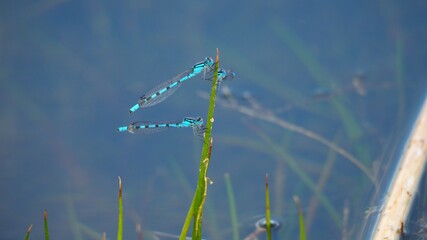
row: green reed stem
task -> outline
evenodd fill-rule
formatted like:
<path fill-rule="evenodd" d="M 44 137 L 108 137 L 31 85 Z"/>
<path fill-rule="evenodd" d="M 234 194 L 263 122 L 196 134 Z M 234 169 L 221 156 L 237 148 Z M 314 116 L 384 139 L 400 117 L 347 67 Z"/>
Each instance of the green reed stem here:
<path fill-rule="evenodd" d="M 228 199 L 230 211 L 231 223 L 233 234 L 233 240 L 240 240 L 239 233 L 239 225 L 238 221 L 237 212 L 234 195 L 234 193 L 231 182 L 230 175 L 227 173 L 224 174 L 226 188 L 227 190 Z"/>
<path fill-rule="evenodd" d="M 26 234 L 24 238 L 24 240 L 28 240 L 29 238 L 29 237 L 33 224 L 31 224 L 28 228 Z"/>
<path fill-rule="evenodd" d="M 185 239 L 191 219 L 193 219 L 193 230 L 192 239 L 198 240 L 202 239 L 202 224 L 203 208 L 207 194 L 207 183 L 210 181 L 206 175 L 208 170 L 213 141 L 211 135 L 214 119 L 214 112 L 218 78 L 219 56 L 219 52 L 217 48 L 216 61 L 214 67 L 214 73 L 211 90 L 209 106 L 208 111 L 208 115 L 206 119 L 206 130 L 204 136 L 204 142 L 201 157 L 199 171 L 198 181 L 197 186 L 194 197 L 192 202 L 179 239 Z"/>
<path fill-rule="evenodd" d="M 206 129 L 201 159 L 200 162 L 199 175 L 197 187 L 194 207 L 193 214 L 194 219 L 193 224 L 193 233 L 192 237 L 197 240 L 202 239 L 202 216 L 204 203 L 207 195 L 207 186 L 208 180 L 207 176 L 206 176 L 210 160 L 210 156 L 212 147 L 212 140 L 211 135 L 214 119 L 214 112 L 216 95 L 217 85 L 218 71 L 219 61 L 218 48 L 217 51 L 217 55 L 214 70 L 214 75 L 212 83 L 208 115 L 206 122 Z"/>
<path fill-rule="evenodd" d="M 299 166 L 297 162 L 292 156 L 285 152 L 283 148 L 277 144 L 266 134 L 260 131 L 254 130 L 254 131 L 267 145 L 271 147 L 274 152 L 283 159 L 294 172 L 299 176 L 303 183 L 305 183 L 308 188 L 313 191 L 313 192 L 319 199 L 319 200 L 336 224 L 339 226 L 341 222 L 340 216 L 334 207 L 334 206 L 324 194 L 319 190 L 314 182 L 306 172 Z"/>
<path fill-rule="evenodd" d="M 47 214 L 47 210 L 44 210 L 44 226 L 45 240 L 49 240 L 49 232 L 48 227 Z"/>
<path fill-rule="evenodd" d="M 268 174 L 266 174 L 265 188 L 266 192 L 266 224 L 267 238 L 268 240 L 272 240 L 271 225 L 271 220 L 270 203 L 269 191 L 268 180 Z"/>
<path fill-rule="evenodd" d="M 301 204 L 299 198 L 300 197 L 294 196 L 293 199 L 296 205 L 298 212 L 299 225 L 300 231 L 300 240 L 306 240 L 306 234 L 305 229 L 304 218 L 302 209 Z"/>
<path fill-rule="evenodd" d="M 119 188 L 118 205 L 118 211 L 119 209 L 118 218 L 118 227 L 117 236 L 117 240 L 122 240 L 123 236 L 123 206 L 122 189 L 122 182 L 120 177 L 118 177 L 119 181 Z"/>
<path fill-rule="evenodd" d="M 186 239 L 186 235 L 188 231 L 191 221 L 193 217 L 193 213 L 195 200 L 196 195 L 194 195 L 188 212 L 183 226 L 181 232 L 179 239 L 180 240 L 184 240 Z"/>

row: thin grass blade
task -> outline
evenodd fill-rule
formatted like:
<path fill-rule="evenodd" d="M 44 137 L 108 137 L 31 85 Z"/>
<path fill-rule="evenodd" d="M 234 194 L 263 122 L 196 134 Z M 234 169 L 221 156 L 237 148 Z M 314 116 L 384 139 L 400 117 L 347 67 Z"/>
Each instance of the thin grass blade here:
<path fill-rule="evenodd" d="M 224 175 L 227 192 L 228 199 L 230 211 L 231 223 L 233 234 L 233 240 L 240 240 L 239 233 L 239 225 L 237 215 L 237 211 L 235 202 L 234 193 L 232 186 L 230 177 L 228 173 L 225 173 Z"/>
<path fill-rule="evenodd" d="M 293 199 L 296 205 L 298 213 L 299 224 L 300 232 L 300 240 L 306 240 L 306 234 L 305 229 L 304 218 L 302 209 L 299 197 L 295 196 L 294 195 Z"/>
<path fill-rule="evenodd" d="M 268 174 L 266 174 L 265 186 L 266 190 L 266 224 L 267 238 L 268 240 L 272 240 L 271 225 L 271 219 L 270 202 L 269 192 L 268 179 Z"/>
<path fill-rule="evenodd" d="M 214 118 L 214 112 L 216 96 L 217 88 L 218 75 L 219 57 L 219 50 L 217 50 L 216 60 L 214 66 L 214 75 L 212 83 L 210 99 L 208 111 L 208 115 L 207 119 L 206 130 L 204 137 L 204 141 L 200 163 L 198 181 L 197 186 L 193 200 L 192 206 L 193 210 L 188 211 L 192 211 L 193 221 L 193 230 L 192 239 L 198 240 L 202 239 L 202 224 L 203 208 L 207 194 L 207 184 L 211 182 L 209 178 L 206 176 L 208 169 L 213 143 L 211 135 Z M 183 227 L 183 231 L 181 233 L 180 239 L 184 239 L 186 231 Z M 186 221 L 185 226 L 187 223 L 188 219 L 187 217 Z"/>
<path fill-rule="evenodd" d="M 117 236 L 117 240 L 122 240 L 123 236 L 123 207 L 122 190 L 122 182 L 120 176 L 118 177 L 119 183 L 119 188 L 118 205 L 118 211 L 119 209 L 118 218 L 118 227 Z"/>
<path fill-rule="evenodd" d="M 33 224 L 31 224 L 28 228 L 26 234 L 24 238 L 24 240 L 28 240 L 29 238 L 29 236 L 33 226 Z"/>
<path fill-rule="evenodd" d="M 47 210 L 44 210 L 44 226 L 45 240 L 49 240 L 49 234 L 48 227 L 47 214 Z"/>

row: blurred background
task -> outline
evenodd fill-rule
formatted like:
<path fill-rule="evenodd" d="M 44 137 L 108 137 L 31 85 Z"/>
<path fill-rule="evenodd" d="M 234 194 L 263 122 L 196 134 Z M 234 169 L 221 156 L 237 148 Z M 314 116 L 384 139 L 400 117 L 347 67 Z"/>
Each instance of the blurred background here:
<path fill-rule="evenodd" d="M 265 174 L 269 173 L 273 215 L 283 223 L 277 239 L 296 239 L 298 235 L 298 220 L 292 196 L 299 196 L 306 219 L 308 239 L 355 239 L 363 232 L 365 220 L 375 209 L 384 192 L 383 185 L 387 183 L 426 91 L 427 36 L 426 1 L 276 1 L 147 1 L 129 0 L 123 1 L 20 0 L 0 2 L 0 216 L 0 239 L 22 239 L 29 225 L 34 224 L 30 239 L 41 239 L 43 235 L 43 210 L 48 209 L 50 236 L 55 239 L 99 239 L 103 231 L 110 240 L 116 236 L 118 176 L 123 180 L 125 218 L 124 238 L 136 240 L 135 225 L 140 224 L 148 240 L 151 231 L 179 234 L 195 189 L 202 143 L 189 129 L 171 129 L 157 134 L 141 135 L 116 132 L 116 128 L 137 121 L 166 121 L 199 116 L 206 118 L 208 103 L 199 92 L 209 92 L 212 83 L 199 78 L 186 81 L 174 95 L 158 105 L 129 114 L 128 110 L 142 94 L 215 53 L 217 47 L 220 52 L 220 66 L 234 71 L 237 75 L 233 81 L 224 81 L 218 94 L 213 134 L 214 146 L 208 175 L 214 183 L 209 188 L 204 221 L 204 236 L 208 239 L 231 239 L 230 210 L 224 177 L 228 172 L 233 186 L 241 240 L 254 230 L 254 224 L 265 211 Z M 309 137 L 304 131 L 315 133 L 334 147 Z M 238 112 L 238 106 L 251 110 L 252 116 Z M 229 89 L 232 93 L 225 98 L 222 91 Z M 418 204 L 423 214 L 425 200 Z M 271 115 L 274 121 L 262 119 Z"/>

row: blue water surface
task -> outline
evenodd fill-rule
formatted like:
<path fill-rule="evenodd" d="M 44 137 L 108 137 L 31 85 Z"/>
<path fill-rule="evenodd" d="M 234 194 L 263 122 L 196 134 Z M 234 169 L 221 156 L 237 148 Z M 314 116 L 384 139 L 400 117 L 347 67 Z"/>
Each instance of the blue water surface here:
<path fill-rule="evenodd" d="M 175 94 L 156 106 L 141 109 L 130 115 L 128 111 L 145 92 L 215 53 L 219 47 L 221 67 L 236 71 L 235 80 L 222 83 L 221 89 L 230 87 L 237 103 L 263 116 L 272 116 L 317 134 L 350 153 L 371 172 L 379 186 L 383 175 L 391 168 L 388 164 L 400 149 L 426 92 L 427 33 L 424 1 L 215 1 L 87 1 L 44 0 L 40 1 L 3 1 L 0 5 L 0 190 L 0 239 L 22 239 L 29 225 L 34 224 L 30 239 L 41 239 L 43 235 L 43 209 L 48 211 L 50 235 L 52 239 L 99 239 L 104 231 L 109 239 L 116 238 L 118 177 L 122 177 L 125 209 L 124 234 L 125 239 L 136 239 L 135 225 L 139 223 L 146 234 L 152 231 L 179 234 L 195 189 L 202 143 L 189 129 L 173 129 L 150 135 L 137 135 L 116 132 L 116 128 L 137 121 L 179 120 L 189 116 L 206 118 L 208 102 L 197 93 L 210 91 L 211 82 L 198 79 L 187 80 Z M 209 188 L 204 219 L 204 236 L 208 239 L 231 239 L 230 209 L 223 174 L 229 173 L 233 186 L 242 239 L 252 232 L 256 217 L 265 212 L 265 173 L 269 174 L 273 215 L 282 221 L 278 239 L 297 239 L 299 230 L 293 195 L 299 196 L 306 219 L 308 239 L 355 239 L 360 233 L 367 210 L 375 206 L 374 193 L 379 191 L 364 173 L 346 158 L 319 142 L 271 122 L 246 115 L 218 103 L 215 112 L 213 153 L 208 176 L 214 182 Z M 257 110 L 247 98 L 248 93 L 260 106 Z"/>

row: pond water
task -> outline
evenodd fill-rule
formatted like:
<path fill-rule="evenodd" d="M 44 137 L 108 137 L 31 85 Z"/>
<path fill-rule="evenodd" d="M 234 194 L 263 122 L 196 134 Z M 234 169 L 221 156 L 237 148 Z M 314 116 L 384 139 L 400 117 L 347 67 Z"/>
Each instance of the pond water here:
<path fill-rule="evenodd" d="M 359 1 L 355 2 L 329 1 L 122 1 L 86 1 L 47 0 L 43 1 L 17 1 L 0 3 L 0 120 L 2 126 L 0 132 L 0 190 L 2 194 L 0 229 L 0 239 L 22 239 L 30 223 L 34 225 L 29 239 L 41 239 L 43 235 L 43 209 L 48 210 L 50 234 L 53 239 L 99 239 L 103 231 L 109 239 L 116 237 L 118 176 L 123 180 L 125 219 L 124 238 L 136 240 L 135 226 L 139 224 L 147 236 L 154 231 L 176 235 L 180 233 L 196 184 L 202 143 L 188 128 L 172 129 L 149 135 L 118 133 L 116 129 L 136 121 L 181 121 L 186 117 L 206 117 L 208 102 L 203 96 L 210 91 L 211 82 L 197 78 L 188 80 L 170 97 L 157 105 L 141 109 L 132 114 L 127 112 L 144 93 L 191 67 L 219 48 L 221 68 L 232 69 L 236 74 L 233 80 L 223 82 L 218 92 L 213 133 L 214 143 L 208 176 L 214 182 L 209 187 L 204 218 L 204 235 L 206 239 L 232 239 L 229 201 L 224 176 L 228 172 L 233 187 L 241 239 L 253 232 L 254 225 L 265 212 L 265 175 L 269 173 L 272 214 L 283 224 L 276 233 L 276 239 L 298 239 L 298 218 L 293 196 L 299 196 L 305 218 L 308 239 L 354 239 L 360 236 L 366 217 L 378 204 L 382 192 L 426 93 L 427 33 L 424 1 Z"/>

